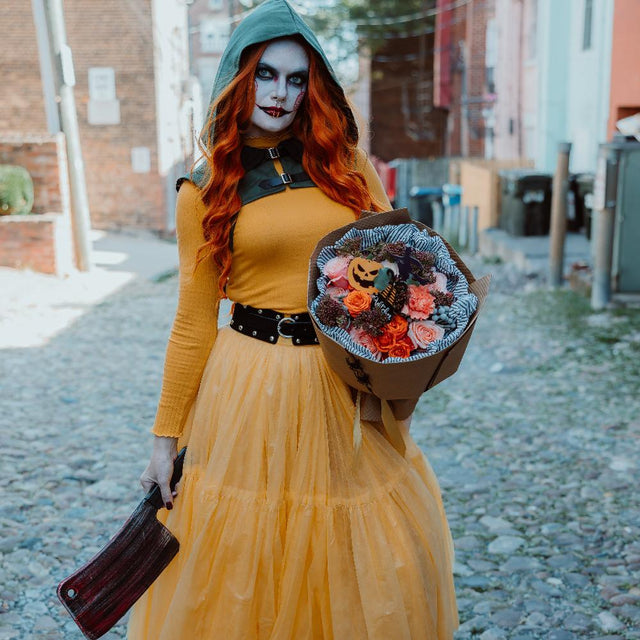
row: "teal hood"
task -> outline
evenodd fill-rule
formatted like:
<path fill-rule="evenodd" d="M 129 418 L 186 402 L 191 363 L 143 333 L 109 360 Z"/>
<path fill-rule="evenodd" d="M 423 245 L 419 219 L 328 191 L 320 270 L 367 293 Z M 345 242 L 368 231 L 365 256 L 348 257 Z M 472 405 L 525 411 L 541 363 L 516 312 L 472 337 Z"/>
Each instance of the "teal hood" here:
<path fill-rule="evenodd" d="M 211 97 L 211 102 L 222 92 L 235 76 L 239 70 L 241 56 L 243 51 L 249 46 L 278 38 L 297 35 L 302 37 L 320 56 L 337 85 L 338 79 L 316 37 L 309 27 L 286 0 L 267 0 L 247 15 L 233 32 L 221 59 Z"/>
<path fill-rule="evenodd" d="M 286 0 L 266 0 L 247 15 L 233 32 L 221 59 L 217 74 L 215 79 L 208 111 L 209 116 L 214 101 L 230 83 L 239 71 L 241 57 L 243 52 L 247 47 L 270 40 L 290 36 L 301 36 L 317 54 L 324 63 L 333 81 L 339 89 L 344 94 L 335 72 L 313 32 Z M 344 104 L 345 115 L 349 123 L 350 135 L 357 140 L 357 126 L 355 118 L 345 99 Z M 201 185 L 203 181 L 203 168 L 201 164 L 193 173 L 184 176 L 178 180 L 178 188 L 185 178 Z"/>

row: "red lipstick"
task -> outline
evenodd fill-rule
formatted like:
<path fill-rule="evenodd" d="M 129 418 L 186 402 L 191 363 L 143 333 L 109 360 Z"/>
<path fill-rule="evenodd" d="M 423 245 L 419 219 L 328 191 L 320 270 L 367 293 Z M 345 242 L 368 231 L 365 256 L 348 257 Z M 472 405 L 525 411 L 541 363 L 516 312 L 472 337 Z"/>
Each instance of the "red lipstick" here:
<path fill-rule="evenodd" d="M 279 118 L 290 113 L 290 112 L 280 107 L 265 107 L 259 106 L 259 108 L 270 116 L 274 118 Z"/>

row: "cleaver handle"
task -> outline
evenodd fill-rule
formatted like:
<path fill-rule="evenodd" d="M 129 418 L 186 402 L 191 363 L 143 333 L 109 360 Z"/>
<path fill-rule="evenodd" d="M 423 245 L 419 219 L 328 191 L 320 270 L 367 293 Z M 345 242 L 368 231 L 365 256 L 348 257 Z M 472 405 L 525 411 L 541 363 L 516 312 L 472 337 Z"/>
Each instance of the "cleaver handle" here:
<path fill-rule="evenodd" d="M 183 466 L 187 448 L 183 447 L 174 461 L 174 468 L 170 484 L 171 491 L 173 491 L 181 478 L 183 470 Z M 144 499 L 147 503 L 151 504 L 156 510 L 164 507 L 161 492 L 159 486 L 156 484 L 147 494 Z"/>

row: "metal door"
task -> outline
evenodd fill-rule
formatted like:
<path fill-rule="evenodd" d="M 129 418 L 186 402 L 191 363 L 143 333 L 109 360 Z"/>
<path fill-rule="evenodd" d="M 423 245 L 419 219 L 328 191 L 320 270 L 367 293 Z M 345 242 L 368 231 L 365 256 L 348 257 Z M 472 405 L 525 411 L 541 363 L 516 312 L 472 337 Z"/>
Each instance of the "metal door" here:
<path fill-rule="evenodd" d="M 615 224 L 613 264 L 614 289 L 619 292 L 640 292 L 640 144 L 627 145 L 621 149 L 619 160 L 619 168 Z"/>

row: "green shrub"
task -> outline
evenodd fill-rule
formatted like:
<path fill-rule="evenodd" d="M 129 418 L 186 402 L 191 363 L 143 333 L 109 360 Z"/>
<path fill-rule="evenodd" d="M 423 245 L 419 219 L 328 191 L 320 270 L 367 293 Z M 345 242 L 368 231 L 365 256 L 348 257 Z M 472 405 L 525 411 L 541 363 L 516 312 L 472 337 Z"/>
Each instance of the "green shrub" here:
<path fill-rule="evenodd" d="M 20 166 L 8 165 L 0 165 L 0 215 L 25 215 L 30 213 L 32 209 L 34 201 L 34 194 L 33 183 L 31 177 L 26 169 Z"/>

